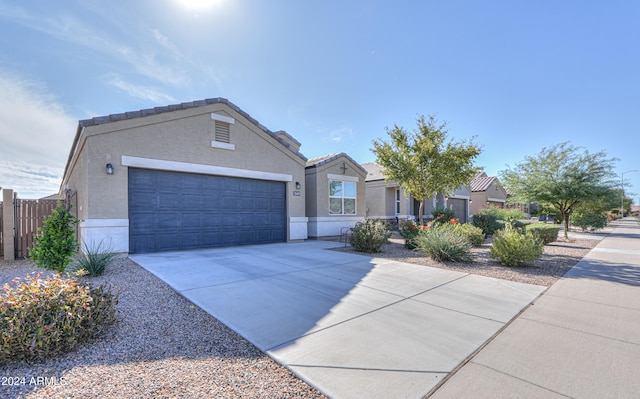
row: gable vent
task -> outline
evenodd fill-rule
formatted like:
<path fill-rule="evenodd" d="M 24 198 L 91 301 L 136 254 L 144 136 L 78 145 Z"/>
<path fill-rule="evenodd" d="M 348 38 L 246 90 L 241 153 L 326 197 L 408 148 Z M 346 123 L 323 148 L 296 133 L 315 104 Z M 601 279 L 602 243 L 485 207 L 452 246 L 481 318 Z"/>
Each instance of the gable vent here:
<path fill-rule="evenodd" d="M 230 124 L 216 120 L 215 123 L 215 141 L 225 143 L 230 143 Z"/>

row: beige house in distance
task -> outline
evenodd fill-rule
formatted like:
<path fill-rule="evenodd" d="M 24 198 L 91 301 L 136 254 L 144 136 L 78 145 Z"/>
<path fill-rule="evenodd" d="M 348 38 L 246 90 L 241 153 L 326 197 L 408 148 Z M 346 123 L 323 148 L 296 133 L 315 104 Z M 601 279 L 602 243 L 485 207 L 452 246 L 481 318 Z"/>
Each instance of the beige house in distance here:
<path fill-rule="evenodd" d="M 308 237 L 305 184 L 307 160 L 300 152 L 300 143 L 285 132 L 272 132 L 224 97 L 93 118 L 80 121 L 65 169 L 60 194 L 69 196 L 75 213 L 82 221 L 79 226 L 79 239 L 87 244 L 105 242 L 118 252 L 136 253 L 303 240 Z M 349 171 L 357 169 L 356 165 L 349 165 Z M 327 199 L 326 191 L 318 194 Z"/>
<path fill-rule="evenodd" d="M 340 234 L 342 229 L 352 227 L 358 222 L 363 220 L 365 216 L 365 186 L 366 170 L 345 153 L 338 153 L 324 156 L 307 161 L 305 172 L 306 207 L 308 218 L 308 237 L 336 236 Z"/>
<path fill-rule="evenodd" d="M 473 215 L 477 213 L 481 209 L 493 206 L 493 207 L 504 208 L 507 200 L 507 192 L 496 177 L 489 176 L 484 172 L 479 172 L 470 183 L 472 195 L 471 196 L 472 200 L 471 213 Z"/>
<path fill-rule="evenodd" d="M 366 217 L 371 218 L 380 218 L 400 221 L 410 219 L 417 219 L 419 212 L 419 201 L 406 194 L 397 182 L 391 180 L 386 182 L 381 166 L 374 162 L 361 164 L 367 170 L 366 183 Z M 439 195 L 425 201 L 423 213 L 425 220 L 432 219 L 431 213 L 435 208 L 452 208 L 462 224 L 469 220 L 470 210 L 471 191 L 469 186 L 463 186 L 448 195 Z"/>

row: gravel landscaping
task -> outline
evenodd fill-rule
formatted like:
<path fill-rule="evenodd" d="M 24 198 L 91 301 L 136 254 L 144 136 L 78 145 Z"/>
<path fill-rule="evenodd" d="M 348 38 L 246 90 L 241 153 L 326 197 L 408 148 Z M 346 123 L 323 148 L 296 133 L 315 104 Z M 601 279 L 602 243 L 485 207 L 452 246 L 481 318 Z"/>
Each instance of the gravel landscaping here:
<path fill-rule="evenodd" d="M 580 260 L 594 247 L 600 242 L 595 234 L 581 234 L 567 242 L 561 240 L 545 245 L 543 255 L 529 267 L 504 267 L 496 260 L 491 258 L 489 252 L 491 244 L 490 238 L 480 247 L 471 249 L 475 256 L 475 261 L 471 263 L 437 262 L 419 252 L 406 249 L 403 245 L 404 241 L 397 232 L 394 232 L 388 243 L 383 246 L 382 252 L 373 254 L 365 254 L 356 252 L 350 247 L 335 249 L 364 255 L 456 271 L 466 273 L 498 278 L 513 281 L 544 286 L 551 286 Z"/>
<path fill-rule="evenodd" d="M 274 361 L 232 330 L 191 303 L 154 276 L 127 258 L 116 258 L 103 276 L 86 280 L 96 284 L 108 283 L 120 290 L 118 309 L 121 319 L 102 336 L 82 345 L 76 350 L 62 357 L 34 364 L 15 363 L 0 365 L 0 398 L 47 398 L 54 397 L 77 398 L 191 398 L 198 397 L 235 398 L 239 397 L 262 398 L 320 398 L 324 396 Z M 472 264 L 438 263 L 416 252 L 404 248 L 402 239 L 396 235 L 383 247 L 383 252 L 371 255 L 405 262 L 545 286 L 550 286 L 584 256 L 600 240 L 580 237 L 569 242 L 559 241 L 545 246 L 544 255 L 530 267 L 512 268 L 502 266 L 489 256 L 489 242 L 473 250 L 477 260 Z M 27 261 L 0 261 L 0 285 L 30 272 L 39 272 Z M 352 252 L 351 247 L 335 249 Z"/>
<path fill-rule="evenodd" d="M 157 278 L 128 259 L 120 258 L 112 262 L 103 276 L 91 279 L 92 284 L 106 282 L 120 289 L 118 308 L 121 320 L 113 326 L 102 336 L 83 345 L 78 349 L 62 357 L 30 365 L 22 363 L 0 365 L 0 398 L 240 398 L 320 398 L 324 396 L 264 354 L 243 338 L 178 294 Z M 26 261 L 0 262 L 0 285 L 36 270 Z"/>

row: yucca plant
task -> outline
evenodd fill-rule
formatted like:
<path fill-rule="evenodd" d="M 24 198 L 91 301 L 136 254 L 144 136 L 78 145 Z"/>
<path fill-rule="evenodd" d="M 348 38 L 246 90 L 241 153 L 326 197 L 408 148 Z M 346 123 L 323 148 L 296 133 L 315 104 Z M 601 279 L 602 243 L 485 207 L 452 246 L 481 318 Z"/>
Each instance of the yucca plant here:
<path fill-rule="evenodd" d="M 73 267 L 74 274 L 83 275 L 98 276 L 103 274 L 108 265 L 117 254 L 113 251 L 112 247 L 104 244 L 102 240 L 98 244 L 94 244 L 90 246 L 85 242 L 83 245 L 83 253 L 79 255 L 77 262 Z"/>

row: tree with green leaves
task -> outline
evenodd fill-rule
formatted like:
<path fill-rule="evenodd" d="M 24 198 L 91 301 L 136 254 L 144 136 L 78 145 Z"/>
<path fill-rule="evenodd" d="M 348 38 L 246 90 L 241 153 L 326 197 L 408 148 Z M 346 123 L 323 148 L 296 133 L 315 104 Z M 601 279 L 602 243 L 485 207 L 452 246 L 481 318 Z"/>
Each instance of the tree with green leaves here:
<path fill-rule="evenodd" d="M 575 147 L 568 142 L 564 142 L 549 148 L 545 147 L 536 155 L 527 157 L 513 168 L 509 168 L 500 172 L 501 181 L 511 192 L 510 202 L 537 202 L 558 212 L 564 224 L 564 237 L 568 239 L 569 222 L 571 214 L 579 204 L 592 201 L 601 201 L 605 197 L 610 195 L 614 182 L 613 165 L 616 159 L 607 157 L 607 153 L 603 151 L 592 153 L 581 147 Z"/>
<path fill-rule="evenodd" d="M 405 193 L 420 201 L 419 214 L 420 223 L 423 224 L 424 200 L 439 194 L 446 194 L 451 193 L 458 188 L 469 183 L 477 172 L 479 168 L 473 166 L 473 161 L 481 152 L 480 147 L 473 143 L 473 138 L 469 141 L 454 142 L 447 139 L 446 122 L 439 125 L 434 114 L 426 118 L 420 115 L 417 119 L 417 128 L 412 134 L 395 124 L 393 129 L 385 128 L 391 140 L 385 141 L 380 139 L 373 142 L 373 151 L 377 158 L 377 162 L 381 167 L 387 181 L 394 180 L 401 186 Z"/>
<path fill-rule="evenodd" d="M 56 209 L 44 220 L 44 227 L 38 229 L 40 233 L 35 237 L 35 242 L 29 253 L 32 260 L 39 267 L 57 271 L 62 274 L 68 265 L 73 261 L 73 256 L 77 251 L 77 244 L 75 226 L 80 222 L 75 216 L 71 214 L 69 209 L 58 202 Z"/>

